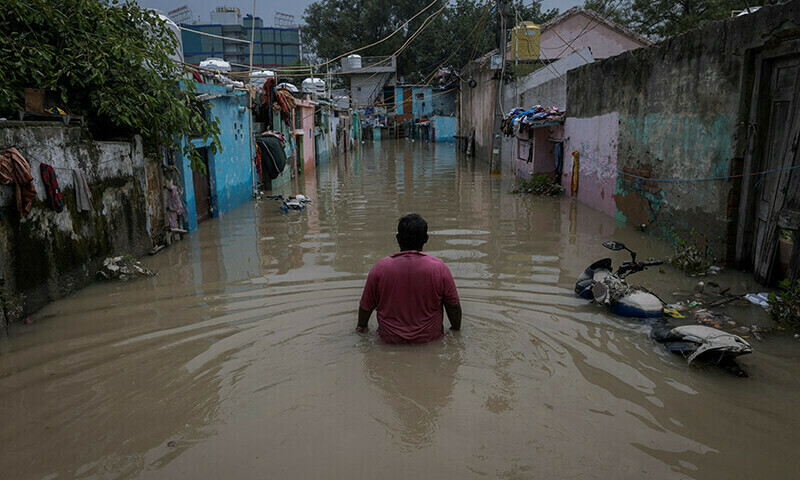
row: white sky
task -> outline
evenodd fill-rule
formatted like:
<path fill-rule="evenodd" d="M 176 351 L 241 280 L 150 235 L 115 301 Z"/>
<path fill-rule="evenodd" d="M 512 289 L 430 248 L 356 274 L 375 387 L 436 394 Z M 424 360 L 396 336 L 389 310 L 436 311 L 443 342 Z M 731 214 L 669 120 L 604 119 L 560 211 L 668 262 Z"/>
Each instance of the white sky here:
<path fill-rule="evenodd" d="M 200 17 L 201 23 L 208 23 L 210 19 L 210 12 L 219 6 L 239 7 L 243 15 L 253 12 L 253 0 L 136 0 L 139 5 L 149 8 L 156 8 L 165 12 L 186 5 L 192 10 L 194 18 Z M 272 26 L 275 12 L 280 12 L 295 15 L 296 22 L 300 23 L 303 10 L 314 0 L 256 0 L 256 16 L 263 18 L 266 26 Z M 557 8 L 562 12 L 574 6 L 583 4 L 583 0 L 579 1 L 573 0 L 544 0 L 542 9 Z"/>

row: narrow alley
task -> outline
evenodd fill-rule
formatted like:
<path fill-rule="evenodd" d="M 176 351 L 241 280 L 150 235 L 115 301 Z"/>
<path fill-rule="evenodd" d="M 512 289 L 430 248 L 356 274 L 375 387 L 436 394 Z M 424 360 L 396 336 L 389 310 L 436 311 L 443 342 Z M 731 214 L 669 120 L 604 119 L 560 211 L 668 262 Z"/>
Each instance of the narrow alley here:
<path fill-rule="evenodd" d="M 313 171 L 271 193 L 305 193 L 313 202 L 303 211 L 280 212 L 279 203 L 264 197 L 200 224 L 197 232 L 142 262 L 159 275 L 122 283 L 97 282 L 38 311 L 35 324 L 14 323 L 3 341 L 0 396 L 5 418 L 0 423 L 0 472 L 8 479 L 137 478 L 204 479 L 239 478 L 562 478 L 669 479 L 792 478 L 800 428 L 796 408 L 800 393 L 800 367 L 795 340 L 788 335 L 772 335 L 739 363 L 751 376 L 743 380 L 714 367 L 691 366 L 650 339 L 644 323 L 615 316 L 575 296 L 574 281 L 597 258 L 626 259 L 600 245 L 612 239 L 624 242 L 645 258 L 665 258 L 673 252 L 668 242 L 639 231 L 572 198 L 548 198 L 509 194 L 515 174 L 490 175 L 485 161 L 464 156 L 455 146 L 399 139 L 367 142 L 359 150 L 333 155 Z M 396 219 L 411 211 L 428 220 L 430 238 L 425 251 L 446 261 L 456 280 L 464 312 L 462 332 L 447 332 L 443 341 L 417 347 L 386 346 L 376 337 L 374 315 L 367 336 L 354 333 L 359 297 L 372 264 L 395 251 Z M 636 281 L 655 289 L 667 303 L 688 298 L 698 280 L 667 266 L 642 272 Z M 722 311 L 745 326 L 768 321 L 761 307 L 727 305 Z M 740 293 L 757 291 L 752 275 L 725 269 L 716 280 Z"/>

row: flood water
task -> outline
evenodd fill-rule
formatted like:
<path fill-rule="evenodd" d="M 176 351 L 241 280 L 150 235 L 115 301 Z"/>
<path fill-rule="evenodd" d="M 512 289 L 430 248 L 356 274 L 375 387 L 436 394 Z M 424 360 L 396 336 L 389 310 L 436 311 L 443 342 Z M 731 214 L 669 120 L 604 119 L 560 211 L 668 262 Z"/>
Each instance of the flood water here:
<path fill-rule="evenodd" d="M 364 145 L 360 152 L 334 157 L 284 193 L 304 192 L 315 201 L 306 211 L 281 214 L 275 201 L 264 199 L 207 222 L 181 242 L 142 261 L 159 276 L 122 283 L 96 283 L 35 313 L 33 325 L 14 325 L 0 355 L 0 477 L 11 479 L 133 478 L 155 479 L 290 478 L 359 479 L 363 478 L 660 479 L 799 478 L 800 427 L 800 344 L 787 333 L 768 335 L 763 343 L 749 337 L 756 351 L 739 362 L 750 378 L 738 378 L 715 367 L 691 366 L 651 340 L 644 325 L 606 313 L 573 296 L 575 278 L 588 264 L 611 253 L 617 263 L 626 258 L 599 245 L 610 238 L 625 242 L 643 258 L 669 255 L 668 244 L 571 200 L 510 195 L 513 179 L 489 175 L 486 163 L 458 155 L 452 145 L 429 145 L 403 140 Z M 464 311 L 463 329 L 425 347 L 384 346 L 376 337 L 374 314 L 369 334 L 355 334 L 357 306 L 369 268 L 379 259 L 398 250 L 394 240 L 397 218 L 413 211 L 429 222 L 427 252 L 446 260 L 455 278 Z M 686 299 L 697 281 L 666 267 L 661 274 L 656 268 L 631 277 L 672 301 Z M 767 321 L 759 306 L 731 306 L 721 310 L 743 325 Z M 725 271 L 714 280 L 736 293 L 759 291 L 743 273 Z"/>

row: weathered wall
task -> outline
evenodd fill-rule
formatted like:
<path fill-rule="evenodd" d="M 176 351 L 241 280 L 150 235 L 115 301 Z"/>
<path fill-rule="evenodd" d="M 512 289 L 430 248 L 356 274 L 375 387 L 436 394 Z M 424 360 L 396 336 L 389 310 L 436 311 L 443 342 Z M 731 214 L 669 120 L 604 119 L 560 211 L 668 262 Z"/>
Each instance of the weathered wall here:
<path fill-rule="evenodd" d="M 16 146 L 30 165 L 37 193 L 31 212 L 21 220 L 17 213 L 13 186 L 0 186 L 0 205 L 4 218 L 0 223 L 0 275 L 8 287 L 25 294 L 28 312 L 37 310 L 50 301 L 67 295 L 91 282 L 106 256 L 126 253 L 138 256 L 152 248 L 148 230 L 148 219 L 145 193 L 148 189 L 141 142 L 138 138 L 131 142 L 95 142 L 83 137 L 80 127 L 66 127 L 61 123 L 0 122 L 0 149 Z M 53 166 L 63 196 L 64 210 L 58 214 L 50 208 L 40 173 L 40 161 Z M 93 211 L 77 213 L 72 169 L 82 169 L 92 195 Z"/>
<path fill-rule="evenodd" d="M 540 41 L 540 50 L 543 57 L 551 60 L 565 57 L 577 50 L 590 47 L 595 58 L 600 59 L 614 56 L 626 51 L 643 47 L 645 43 L 637 40 L 595 19 L 591 13 L 585 12 L 579 12 L 542 31 Z"/>
<path fill-rule="evenodd" d="M 570 193 L 574 161 L 573 152 L 577 152 L 579 161 L 577 197 L 579 201 L 586 203 L 609 215 L 613 216 L 617 213 L 614 196 L 616 191 L 617 179 L 618 138 L 619 120 L 616 112 L 590 118 L 581 118 L 567 117 L 564 128 L 565 135 L 569 140 L 565 142 L 564 163 L 562 174 L 562 184 Z"/>
<path fill-rule="evenodd" d="M 460 85 L 461 93 L 459 119 L 458 125 L 460 130 L 459 135 L 467 137 L 474 131 L 474 156 L 485 161 L 490 162 L 494 127 L 494 118 L 497 84 L 494 78 L 494 71 L 489 70 L 489 60 L 475 61 L 466 74 L 461 76 L 465 79 L 472 78 L 477 84 L 474 89 L 469 86 L 467 81 L 461 80 Z"/>
<path fill-rule="evenodd" d="M 453 142 L 454 140 L 456 125 L 456 119 L 452 116 L 441 116 L 437 115 L 430 118 L 433 128 L 433 140 L 436 142 Z"/>
<path fill-rule="evenodd" d="M 208 115 L 219 118 L 219 137 L 221 148 L 216 153 L 208 152 L 208 173 L 210 180 L 213 210 L 212 215 L 216 217 L 227 212 L 252 199 L 254 167 L 253 160 L 254 154 L 251 144 L 253 136 L 249 120 L 250 110 L 246 107 L 247 103 L 246 94 L 241 91 L 230 91 L 223 85 L 196 84 L 198 94 L 220 95 L 207 101 L 210 106 Z M 195 203 L 195 195 L 189 157 L 178 158 L 176 165 L 181 175 L 184 200 L 188 208 L 187 217 L 188 228 L 191 232 L 197 228 L 197 217 Z M 207 147 L 212 141 L 204 142 L 200 139 L 192 139 L 191 144 L 196 148 Z"/>
<path fill-rule="evenodd" d="M 609 195 L 613 193 L 613 213 L 620 219 L 636 224 L 652 224 L 658 234 L 688 239 L 695 232 L 699 245 L 718 258 L 729 257 L 732 227 L 735 238 L 735 220 L 728 205 L 738 197 L 730 180 L 700 181 L 707 178 L 734 174 L 740 157 L 752 80 L 751 63 L 754 52 L 784 36 L 797 36 L 800 22 L 800 1 L 763 9 L 753 14 L 716 23 L 654 45 L 572 70 L 568 78 L 567 161 L 570 152 L 577 151 L 581 157 L 579 199 L 611 214 Z M 583 187 L 593 178 L 600 178 L 601 189 L 587 192 Z M 609 190 L 609 173 L 616 176 L 613 192 Z M 571 177 L 565 174 L 564 186 L 568 188 Z M 646 178 L 637 181 L 625 173 Z M 611 134 L 596 135 L 601 130 Z M 647 178 L 666 180 L 657 182 Z"/>

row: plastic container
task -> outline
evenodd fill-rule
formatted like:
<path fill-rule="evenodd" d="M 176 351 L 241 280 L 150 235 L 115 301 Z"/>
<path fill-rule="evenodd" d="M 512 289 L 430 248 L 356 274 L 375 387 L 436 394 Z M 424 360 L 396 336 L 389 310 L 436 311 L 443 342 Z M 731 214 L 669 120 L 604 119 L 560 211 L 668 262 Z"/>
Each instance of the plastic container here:
<path fill-rule="evenodd" d="M 532 22 L 522 22 L 512 29 L 511 37 L 510 60 L 535 60 L 539 59 L 540 51 L 540 37 L 541 35 L 540 26 Z"/>

